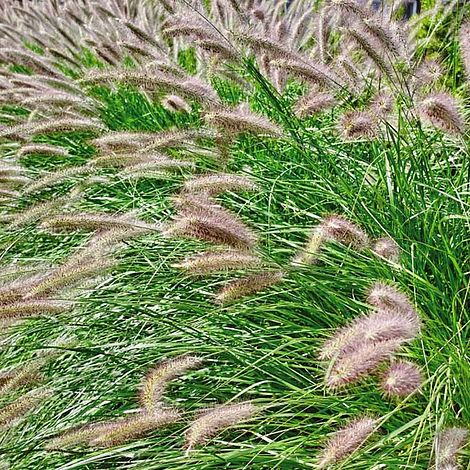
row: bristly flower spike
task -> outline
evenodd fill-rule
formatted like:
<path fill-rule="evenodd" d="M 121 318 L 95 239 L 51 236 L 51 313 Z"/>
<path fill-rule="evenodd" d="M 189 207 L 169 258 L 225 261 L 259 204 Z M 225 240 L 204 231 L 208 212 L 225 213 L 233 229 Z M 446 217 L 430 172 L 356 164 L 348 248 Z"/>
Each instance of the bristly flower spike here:
<path fill-rule="evenodd" d="M 261 265 L 261 259 L 257 256 L 245 251 L 229 250 L 223 251 L 211 251 L 200 253 L 196 255 L 188 257 L 181 262 L 174 265 L 174 267 L 182 269 L 189 274 L 196 276 L 205 275 L 222 271 L 235 270 L 258 267 Z"/>
<path fill-rule="evenodd" d="M 422 384 L 422 377 L 419 368 L 413 363 L 406 361 L 398 361 L 391 364 L 387 371 L 383 374 L 380 387 L 386 395 L 393 397 L 405 397 L 419 390 Z"/>
<path fill-rule="evenodd" d="M 173 423 L 179 420 L 180 414 L 177 410 L 169 408 L 161 408 L 151 412 L 140 413 L 132 417 L 124 419 L 120 419 L 100 427 L 99 432 L 89 443 L 90 447 L 108 448 L 117 446 L 144 436 L 154 430 Z"/>
<path fill-rule="evenodd" d="M 238 404 L 221 405 L 202 413 L 196 420 L 192 422 L 185 435 L 186 439 L 185 446 L 188 454 L 197 446 L 203 444 L 210 438 L 228 428 L 251 418 L 259 409 L 250 402 L 236 403 Z"/>
<path fill-rule="evenodd" d="M 202 359 L 191 355 L 183 355 L 178 357 L 163 361 L 158 364 L 147 373 L 140 390 L 139 399 L 141 405 L 143 409 L 149 412 L 154 411 L 162 406 L 163 395 L 169 382 L 179 377 L 189 370 L 201 367 L 203 363 Z"/>
<path fill-rule="evenodd" d="M 377 425 L 377 421 L 370 417 L 361 417 L 353 420 L 340 430 L 335 432 L 327 442 L 319 457 L 318 468 L 325 468 L 346 458 L 358 450 L 369 438 L 374 432 Z"/>
<path fill-rule="evenodd" d="M 266 271 L 231 281 L 225 285 L 217 294 L 215 300 L 216 303 L 224 305 L 238 300 L 249 295 L 257 293 L 282 281 L 285 273 L 278 271 Z"/>
<path fill-rule="evenodd" d="M 191 112 L 191 108 L 185 100 L 180 97 L 176 95 L 166 95 L 162 100 L 162 105 L 167 111 L 172 112 L 184 112 L 189 113 Z"/>
<path fill-rule="evenodd" d="M 441 469 L 445 465 L 457 465 L 457 460 L 458 454 L 468 440 L 468 429 L 459 427 L 449 427 L 438 433 L 435 439 L 434 448 L 435 446 L 435 457 L 436 469 Z"/>
<path fill-rule="evenodd" d="M 378 256 L 394 263 L 399 263 L 400 259 L 400 249 L 398 245 L 392 238 L 388 237 L 384 237 L 374 241 L 372 245 L 372 251 Z"/>
<path fill-rule="evenodd" d="M 327 240 L 333 240 L 346 245 L 350 246 L 354 249 L 359 250 L 365 249 L 369 244 L 369 238 L 365 232 L 356 224 L 350 221 L 344 217 L 339 215 L 331 215 L 323 219 L 320 225 L 322 232 Z"/>
<path fill-rule="evenodd" d="M 212 196 L 215 196 L 226 191 L 252 191 L 256 189 L 256 184 L 250 179 L 244 176 L 233 174 L 217 173 L 215 174 L 196 176 L 186 181 L 184 187 L 186 191 L 191 193 L 198 192 L 202 192 Z"/>
<path fill-rule="evenodd" d="M 470 82 L 470 20 L 461 25 L 460 36 L 460 46 L 461 54 L 468 81 Z"/>
<path fill-rule="evenodd" d="M 12 403 L 0 409 L 0 429 L 6 426 L 10 426 L 14 425 L 29 412 L 44 400 L 48 398 L 52 395 L 52 391 L 39 389 L 38 390 L 34 390 L 20 397 Z"/>
<path fill-rule="evenodd" d="M 446 133 L 453 135 L 459 135 L 463 133 L 465 129 L 465 123 L 459 111 L 457 103 L 454 97 L 447 93 L 443 92 L 438 92 L 426 96 L 420 103 L 418 108 L 419 114 L 422 119 Z"/>

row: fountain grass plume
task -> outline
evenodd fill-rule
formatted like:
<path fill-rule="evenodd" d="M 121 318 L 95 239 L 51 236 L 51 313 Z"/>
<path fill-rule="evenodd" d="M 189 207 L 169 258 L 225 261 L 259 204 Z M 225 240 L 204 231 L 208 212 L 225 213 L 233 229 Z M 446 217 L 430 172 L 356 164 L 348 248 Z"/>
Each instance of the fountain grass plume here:
<path fill-rule="evenodd" d="M 462 24 L 460 31 L 460 50 L 463 63 L 466 73 L 467 77 L 467 81 L 470 82 L 470 21 L 468 20 Z"/>
<path fill-rule="evenodd" d="M 31 125 L 27 132 L 31 136 L 42 134 L 47 134 L 59 132 L 78 132 L 76 131 L 85 132 L 102 132 L 107 130 L 104 124 L 99 119 L 89 118 L 69 118 L 66 117 L 62 118 L 52 119 L 45 122 Z"/>
<path fill-rule="evenodd" d="M 144 411 L 153 412 L 161 407 L 164 393 L 170 382 L 184 374 L 189 370 L 198 368 L 202 366 L 203 362 L 202 358 L 186 354 L 168 360 L 162 361 L 148 371 L 140 388 L 139 397 L 139 401 Z"/>
<path fill-rule="evenodd" d="M 30 412 L 42 402 L 52 396 L 52 391 L 44 389 L 37 389 L 39 390 L 34 390 L 22 396 L 12 403 L 0 409 L 0 429 L 3 428 L 13 426 L 29 412 Z"/>
<path fill-rule="evenodd" d="M 51 155 L 61 157 L 65 157 L 69 156 L 68 150 L 54 145 L 46 144 L 41 144 L 33 143 L 22 146 L 17 153 L 18 158 L 26 156 L 40 154 L 47 155 Z"/>
<path fill-rule="evenodd" d="M 216 196 L 224 192 L 229 191 L 235 192 L 238 191 L 254 191 L 257 187 L 255 183 L 249 178 L 245 176 L 235 174 L 223 173 L 214 173 L 216 174 L 198 175 L 186 180 L 184 186 L 184 190 L 190 193 L 201 192 L 205 193 L 211 196 Z"/>
<path fill-rule="evenodd" d="M 358 381 L 377 369 L 380 364 L 389 359 L 397 352 L 404 342 L 402 338 L 393 339 L 375 342 L 368 342 L 360 343 L 346 354 L 336 359 L 327 373 L 326 380 L 327 387 L 331 389 L 339 389 Z"/>
<path fill-rule="evenodd" d="M 178 213 L 174 220 L 173 224 L 169 225 L 164 234 L 168 235 L 181 236 L 185 237 L 196 238 L 207 241 L 240 249 L 246 249 L 254 246 L 257 240 L 256 234 L 241 220 L 235 215 L 218 204 L 207 195 L 203 193 L 197 194 L 183 194 L 177 197 L 173 198 L 173 202 L 178 211 Z"/>
<path fill-rule="evenodd" d="M 420 102 L 418 106 L 418 111 L 421 118 L 426 122 L 448 134 L 455 135 L 459 135 L 463 133 L 465 129 L 465 122 L 459 111 L 456 99 L 448 93 L 444 92 L 437 92 L 425 96 Z"/>
<path fill-rule="evenodd" d="M 23 319 L 24 318 L 45 315 L 55 315 L 66 312 L 73 306 L 72 302 L 68 301 L 62 301 L 45 299 L 42 300 L 16 301 L 8 304 L 0 305 L 0 319 L 3 320 Z"/>
<path fill-rule="evenodd" d="M 419 316 L 411 302 L 407 296 L 392 285 L 387 284 L 383 282 L 375 282 L 369 289 L 367 295 L 367 302 L 371 305 L 379 310 L 390 310 L 395 311 L 402 315 L 403 317 L 419 324 Z"/>
<path fill-rule="evenodd" d="M 204 116 L 207 123 L 215 127 L 221 131 L 226 132 L 233 135 L 244 132 L 256 134 L 263 134 L 275 137 L 280 137 L 284 134 L 277 124 L 275 124 L 268 119 L 252 112 L 246 106 L 240 106 L 233 109 L 227 108 L 221 108 L 207 112 Z"/>
<path fill-rule="evenodd" d="M 50 173 L 49 173 L 28 185 L 24 190 L 24 194 L 31 194 L 42 190 L 53 185 L 62 183 L 70 178 L 75 176 L 91 174 L 92 170 L 89 166 L 85 165 L 83 166 L 75 166 L 69 167 Z"/>
<path fill-rule="evenodd" d="M 191 109 L 190 105 L 182 98 L 176 95 L 169 94 L 163 97 L 161 102 L 163 107 L 170 112 L 183 112 L 190 113 Z"/>
<path fill-rule="evenodd" d="M 376 429 L 377 423 L 377 419 L 366 416 L 354 419 L 345 426 L 333 434 L 327 441 L 319 457 L 317 464 L 318 468 L 325 468 L 335 463 L 340 462 L 354 453 L 369 439 Z"/>
<path fill-rule="evenodd" d="M 207 275 L 214 273 L 226 271 L 260 267 L 263 261 L 257 256 L 245 251 L 229 250 L 223 251 L 213 251 L 203 252 L 186 258 L 182 261 L 172 266 L 183 270 L 189 274 L 195 276 Z"/>
<path fill-rule="evenodd" d="M 244 297 L 255 294 L 281 282 L 286 274 L 281 271 L 265 271 L 263 272 L 254 274 L 241 278 L 233 280 L 226 284 L 223 288 L 219 290 L 215 298 L 215 303 L 222 305 L 228 304 L 236 301 Z"/>
<path fill-rule="evenodd" d="M 414 363 L 407 361 L 398 361 L 392 363 L 382 376 L 380 386 L 385 395 L 392 397 L 406 397 L 420 389 L 423 381 L 420 369 Z"/>
<path fill-rule="evenodd" d="M 92 447 L 105 448 L 109 448 L 124 444 L 142 437 L 154 430 L 176 422 L 180 419 L 181 415 L 176 409 L 166 408 L 160 408 L 150 412 L 140 413 L 131 417 L 114 421 L 100 427 L 99 432 L 90 440 L 89 445 Z"/>
<path fill-rule="evenodd" d="M 368 236 L 361 227 L 342 216 L 333 214 L 323 218 L 320 225 L 320 228 L 326 240 L 336 241 L 357 250 L 361 250 L 367 248 L 370 242 Z"/>
<path fill-rule="evenodd" d="M 234 248 L 245 249 L 252 247 L 256 241 L 256 236 L 244 223 L 238 220 L 235 216 L 231 216 L 224 212 L 219 211 L 221 218 L 218 217 L 214 218 L 214 212 L 207 215 L 199 214 L 189 214 L 176 217 L 173 223 L 168 226 L 164 233 L 166 236 L 176 236 L 193 238 L 222 245 L 226 245 Z"/>
<path fill-rule="evenodd" d="M 94 260 L 82 259 L 75 260 L 73 257 L 71 262 L 67 262 L 62 266 L 55 269 L 47 275 L 36 285 L 31 288 L 25 298 L 28 299 L 45 297 L 69 287 L 83 280 L 89 279 L 91 277 L 95 277 L 107 272 L 117 265 L 117 260 L 103 258 Z"/>
<path fill-rule="evenodd" d="M 338 128 L 341 135 L 345 140 L 370 139 L 377 138 L 379 130 L 377 116 L 372 113 L 368 110 L 358 111 L 346 111 L 340 118 L 338 125 Z"/>
<path fill-rule="evenodd" d="M 11 221 L 8 226 L 8 229 L 16 229 L 25 225 L 37 222 L 49 215 L 60 213 L 65 209 L 63 208 L 72 205 L 83 197 L 83 192 L 79 191 L 71 191 L 68 195 L 35 204 L 18 213 L 14 214 Z"/>
<path fill-rule="evenodd" d="M 397 243 L 392 238 L 388 237 L 383 237 L 376 240 L 372 243 L 372 251 L 378 256 L 394 263 L 399 263 L 400 259 L 401 250 Z"/>
<path fill-rule="evenodd" d="M 196 447 L 206 442 L 212 437 L 228 428 L 252 418 L 259 409 L 250 402 L 243 402 L 241 403 L 221 405 L 204 412 L 191 423 L 185 434 L 186 441 L 185 446 L 188 453 Z"/>
<path fill-rule="evenodd" d="M 460 451 L 467 444 L 469 432 L 467 428 L 459 427 L 448 427 L 437 434 L 434 444 L 435 458 L 436 470 L 440 470 L 444 465 L 457 465 L 457 458 Z"/>
<path fill-rule="evenodd" d="M 303 97 L 299 99 L 295 106 L 295 113 L 297 116 L 302 118 L 311 116 L 319 112 L 327 110 L 331 108 L 336 105 L 336 101 L 334 97 L 329 93 L 325 92 L 321 92 L 317 90 L 312 91 Z"/>
<path fill-rule="evenodd" d="M 196 165 L 192 162 L 181 160 L 176 160 L 168 158 L 162 158 L 160 159 L 155 158 L 137 163 L 127 164 L 123 169 L 119 171 L 118 175 L 124 177 L 151 177 L 158 176 L 163 178 L 167 178 L 171 171 L 187 169 L 194 169 Z"/>
<path fill-rule="evenodd" d="M 118 216 L 104 213 L 79 213 L 77 214 L 64 214 L 51 217 L 43 221 L 40 226 L 41 228 L 54 231 L 71 230 L 88 230 L 127 229 L 139 228 L 153 230 L 160 230 L 159 224 L 150 224 L 129 215 L 122 215 Z"/>

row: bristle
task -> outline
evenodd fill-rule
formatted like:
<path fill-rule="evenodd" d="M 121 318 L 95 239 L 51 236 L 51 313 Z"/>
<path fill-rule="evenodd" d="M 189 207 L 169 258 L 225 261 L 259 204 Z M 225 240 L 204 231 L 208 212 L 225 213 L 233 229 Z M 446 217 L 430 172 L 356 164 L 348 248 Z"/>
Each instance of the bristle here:
<path fill-rule="evenodd" d="M 324 448 L 320 455 L 318 462 L 318 468 L 325 468 L 344 459 L 358 450 L 370 437 L 374 432 L 378 422 L 374 419 L 367 416 L 362 418 L 356 418 L 338 431 L 333 434 L 326 443 Z"/>
<path fill-rule="evenodd" d="M 222 405 L 205 412 L 192 422 L 185 435 L 186 439 L 186 447 L 188 453 L 197 446 L 204 443 L 217 434 L 230 427 L 252 418 L 258 410 L 256 406 L 249 402 L 237 403 L 239 404 Z"/>
<path fill-rule="evenodd" d="M 378 256 L 387 260 L 391 261 L 395 263 L 399 263 L 401 254 L 400 249 L 398 245 L 394 240 L 389 237 L 384 237 L 374 241 L 372 245 L 372 251 Z"/>
<path fill-rule="evenodd" d="M 173 266 L 182 269 L 188 273 L 196 276 L 209 274 L 223 271 L 244 269 L 258 267 L 261 265 L 261 259 L 257 256 L 243 251 L 229 250 L 216 252 L 213 251 L 205 252 L 187 258 Z"/>
<path fill-rule="evenodd" d="M 454 97 L 447 93 L 443 92 L 438 92 L 426 96 L 419 104 L 419 114 L 424 121 L 451 135 L 458 135 L 463 133 L 465 128 L 465 123 L 459 111 L 457 102 Z"/>
<path fill-rule="evenodd" d="M 266 271 L 232 281 L 225 285 L 217 294 L 215 300 L 219 304 L 227 304 L 233 302 L 242 298 L 259 292 L 282 281 L 284 277 L 284 273 L 280 271 Z"/>
<path fill-rule="evenodd" d="M 405 397 L 417 391 L 421 387 L 422 381 L 421 373 L 418 367 L 413 363 L 406 361 L 398 361 L 391 364 L 387 371 L 383 374 L 381 382 L 381 388 L 384 393 L 389 396 Z"/>
<path fill-rule="evenodd" d="M 250 179 L 244 176 L 234 174 L 220 173 L 206 175 L 196 176 L 190 179 L 185 182 L 184 189 L 189 192 L 203 192 L 212 196 L 215 196 L 226 191 L 230 191 L 234 192 L 239 191 L 252 191 L 256 189 L 256 184 Z"/>
<path fill-rule="evenodd" d="M 169 382 L 179 377 L 189 370 L 201 367 L 203 360 L 197 357 L 189 355 L 184 355 L 164 361 L 158 364 L 147 373 L 142 385 L 139 395 L 140 402 L 143 409 L 149 412 L 153 411 L 160 407 L 164 392 L 167 387 Z"/>

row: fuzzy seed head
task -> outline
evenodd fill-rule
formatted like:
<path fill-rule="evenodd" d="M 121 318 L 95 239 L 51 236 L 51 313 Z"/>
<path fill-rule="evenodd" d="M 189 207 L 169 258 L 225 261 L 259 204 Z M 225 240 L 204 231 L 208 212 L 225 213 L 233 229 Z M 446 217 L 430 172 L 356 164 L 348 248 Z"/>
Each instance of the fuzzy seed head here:
<path fill-rule="evenodd" d="M 384 237 L 374 241 L 372 245 L 372 251 L 378 256 L 394 263 L 399 263 L 400 259 L 400 249 L 398 245 L 394 240 L 389 237 Z"/>
<path fill-rule="evenodd" d="M 470 21 L 466 21 L 468 22 L 463 23 L 461 27 L 460 34 L 460 46 L 461 54 L 468 81 L 470 81 Z"/>
<path fill-rule="evenodd" d="M 132 417 L 124 419 L 120 419 L 116 421 L 100 427 L 98 435 L 92 439 L 89 443 L 91 447 L 109 448 L 124 444 L 130 441 L 138 439 L 146 435 L 152 431 L 178 421 L 180 417 L 180 413 L 176 409 L 162 408 L 151 412 L 140 413 Z"/>
<path fill-rule="evenodd" d="M 338 431 L 333 434 L 326 443 L 324 448 L 319 458 L 318 465 L 319 468 L 325 468 L 344 459 L 358 450 L 370 437 L 374 432 L 377 424 L 376 420 L 370 417 L 362 417 L 354 420 Z"/>
<path fill-rule="evenodd" d="M 22 396 L 12 403 L 0 409 L 0 429 L 6 426 L 12 426 L 40 403 L 52 395 L 51 391 L 39 389 L 38 390 L 34 390 Z"/>
<path fill-rule="evenodd" d="M 392 339 L 376 342 L 365 342 L 359 344 L 347 354 L 338 357 L 329 371 L 326 381 L 328 388 L 333 389 L 341 388 L 358 381 L 372 372 L 383 362 L 391 357 L 400 347 L 403 343 L 403 339 Z"/>
<path fill-rule="evenodd" d="M 224 305 L 238 300 L 242 298 L 259 292 L 281 282 L 284 277 L 284 273 L 280 271 L 266 271 L 232 281 L 223 287 L 217 294 L 215 299 L 216 303 Z"/>
<path fill-rule="evenodd" d="M 261 259 L 257 256 L 244 251 L 234 250 L 227 250 L 218 252 L 214 251 L 204 252 L 187 258 L 180 263 L 176 264 L 175 267 L 182 269 L 189 274 L 197 276 L 231 270 L 237 270 L 261 266 Z"/>
<path fill-rule="evenodd" d="M 341 116 L 339 124 L 339 129 L 342 136 L 347 140 L 368 139 L 372 139 L 376 137 L 378 133 L 378 127 L 376 118 L 368 111 L 349 111 Z"/>
<path fill-rule="evenodd" d="M 204 443 L 212 437 L 226 429 L 249 419 L 258 411 L 257 407 L 250 402 L 243 402 L 236 404 L 218 406 L 201 414 L 196 420 L 192 422 L 185 435 L 186 439 L 186 447 L 188 452 L 195 447 Z"/>
<path fill-rule="evenodd" d="M 456 460 L 459 452 L 464 446 L 468 439 L 468 429 L 459 427 L 451 427 L 442 431 L 436 436 L 435 443 L 435 454 L 436 468 L 441 470 L 441 466 L 451 464 L 456 464 Z"/>
<path fill-rule="evenodd" d="M 419 323 L 419 317 L 414 307 L 406 295 L 394 287 L 390 285 L 381 282 L 377 282 L 372 285 L 367 294 L 367 302 L 371 305 L 379 310 L 391 310 L 400 313 L 403 317 L 415 322 Z"/>
<path fill-rule="evenodd" d="M 323 219 L 320 225 L 320 229 L 327 240 L 333 240 L 351 247 L 357 250 L 361 250 L 369 246 L 369 239 L 366 233 L 356 224 L 339 215 L 332 215 Z"/>
<path fill-rule="evenodd" d="M 413 363 L 406 361 L 398 361 L 393 363 L 392 363 L 388 369 L 382 377 L 381 388 L 386 395 L 398 397 L 405 397 L 417 391 L 421 387 L 422 381 L 421 373 L 418 367 Z"/>
<path fill-rule="evenodd" d="M 148 372 L 145 378 L 140 391 L 139 398 L 141 405 L 143 409 L 150 412 L 155 410 L 160 407 L 164 392 L 170 381 L 179 377 L 189 370 L 201 367 L 203 362 L 200 358 L 189 355 L 184 355 L 164 361 L 158 364 Z"/>
<path fill-rule="evenodd" d="M 237 134 L 243 132 L 255 134 L 263 134 L 278 137 L 282 136 L 282 130 L 275 124 L 266 118 L 252 112 L 245 107 L 241 106 L 236 109 L 220 109 L 208 112 L 205 116 L 205 120 L 211 125 L 224 132 L 231 134 Z"/>
<path fill-rule="evenodd" d="M 166 95 L 162 100 L 162 105 L 167 111 L 172 112 L 184 112 L 189 113 L 191 112 L 191 108 L 185 100 L 180 97 L 176 95 Z"/>
<path fill-rule="evenodd" d="M 216 196 L 226 191 L 252 191 L 256 189 L 256 184 L 250 179 L 241 175 L 221 173 L 216 174 L 197 176 L 190 179 L 185 182 L 184 188 L 188 193 L 202 192 L 212 196 Z"/>
<path fill-rule="evenodd" d="M 418 110 L 420 116 L 423 120 L 446 133 L 453 135 L 458 135 L 463 133 L 465 129 L 465 123 L 459 111 L 457 103 L 454 97 L 447 93 L 441 92 L 437 92 L 426 96 L 419 105 Z"/>
<path fill-rule="evenodd" d="M 315 91 L 301 98 L 297 103 L 295 107 L 295 113 L 298 117 L 302 118 L 311 116 L 322 111 L 328 110 L 333 107 L 336 103 L 335 99 L 330 93 L 320 92 Z"/>

